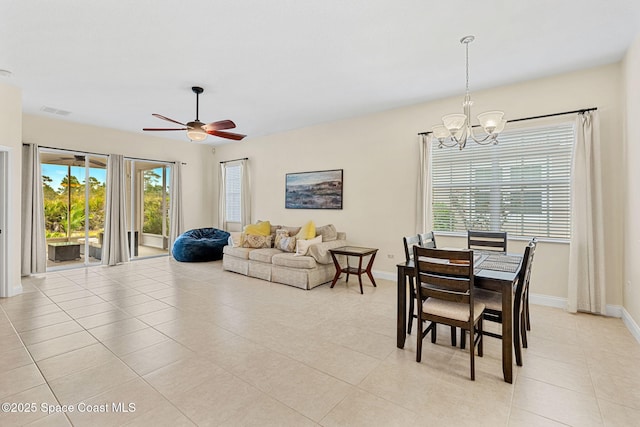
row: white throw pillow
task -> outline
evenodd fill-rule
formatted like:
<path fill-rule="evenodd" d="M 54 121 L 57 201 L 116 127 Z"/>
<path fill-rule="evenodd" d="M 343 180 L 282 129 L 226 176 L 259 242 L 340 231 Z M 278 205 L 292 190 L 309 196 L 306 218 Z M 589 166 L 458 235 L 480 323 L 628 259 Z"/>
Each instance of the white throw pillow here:
<path fill-rule="evenodd" d="M 295 256 L 303 256 L 307 255 L 308 250 L 310 246 L 318 243 L 322 243 L 322 236 L 318 236 L 314 238 L 306 240 L 302 239 L 297 239 L 296 246 L 296 251 Z"/>
<path fill-rule="evenodd" d="M 230 232 L 230 236 L 228 240 L 228 244 L 233 247 L 239 247 L 241 246 L 242 236 L 242 232 Z"/>

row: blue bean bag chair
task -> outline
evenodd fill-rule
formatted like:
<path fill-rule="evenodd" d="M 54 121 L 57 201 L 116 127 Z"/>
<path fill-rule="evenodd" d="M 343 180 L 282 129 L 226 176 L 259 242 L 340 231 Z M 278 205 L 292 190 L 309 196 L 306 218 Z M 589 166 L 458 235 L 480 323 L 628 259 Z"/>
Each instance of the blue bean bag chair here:
<path fill-rule="evenodd" d="M 223 247 L 228 244 L 229 233 L 225 231 L 213 228 L 202 228 L 190 230 L 180 235 L 175 241 L 173 245 L 172 252 L 173 257 L 178 261 L 185 262 L 202 262 L 222 259 L 223 253 Z"/>

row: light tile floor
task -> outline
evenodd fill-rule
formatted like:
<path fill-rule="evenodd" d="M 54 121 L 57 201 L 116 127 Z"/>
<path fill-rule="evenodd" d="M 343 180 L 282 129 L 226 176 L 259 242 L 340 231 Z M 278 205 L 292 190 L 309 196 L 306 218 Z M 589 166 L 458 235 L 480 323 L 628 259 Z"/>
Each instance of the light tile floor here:
<path fill-rule="evenodd" d="M 502 382 L 499 340 L 485 337 L 485 356 L 477 359 L 476 382 L 469 381 L 468 352 L 449 346 L 447 329 L 443 329 L 435 346 L 426 339 L 422 363 L 415 363 L 415 332 L 402 351 L 395 346 L 395 283 L 379 279 L 377 289 L 366 285 L 361 296 L 356 283 L 339 282 L 333 290 L 327 285 L 308 291 L 248 278 L 221 270 L 221 263 L 183 264 L 164 256 L 115 267 L 97 267 L 61 271 L 24 279 L 24 294 L 0 302 L 0 401 L 14 404 L 0 414 L 0 425 L 86 426 L 116 425 L 163 426 L 197 425 L 352 426 L 422 426 L 426 425 L 521 426 L 637 426 L 640 419 L 640 346 L 620 320 L 583 314 L 571 315 L 557 309 L 533 306 L 529 348 L 524 351 L 524 367 L 514 367 L 514 384 Z M 55 412 L 67 404 L 67 412 Z"/>

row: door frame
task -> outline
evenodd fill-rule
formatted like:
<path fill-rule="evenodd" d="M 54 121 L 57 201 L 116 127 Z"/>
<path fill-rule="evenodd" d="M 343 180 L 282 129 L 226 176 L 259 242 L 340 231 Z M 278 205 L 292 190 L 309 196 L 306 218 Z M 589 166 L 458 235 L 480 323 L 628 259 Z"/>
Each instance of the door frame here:
<path fill-rule="evenodd" d="M 12 291 L 9 287 L 9 276 L 8 272 L 9 268 L 8 257 L 8 238 L 9 230 L 7 226 L 8 222 L 8 202 L 11 189 L 9 182 L 10 177 L 8 172 L 9 166 L 9 159 L 10 151 L 4 147 L 0 146 L 0 234 L 0 297 L 7 297 L 12 295 Z"/>

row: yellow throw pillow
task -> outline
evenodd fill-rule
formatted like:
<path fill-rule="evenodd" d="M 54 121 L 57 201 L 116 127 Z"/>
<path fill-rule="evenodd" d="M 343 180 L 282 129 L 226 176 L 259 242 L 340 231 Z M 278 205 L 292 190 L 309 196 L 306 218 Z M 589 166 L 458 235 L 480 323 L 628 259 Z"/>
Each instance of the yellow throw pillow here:
<path fill-rule="evenodd" d="M 298 233 L 297 232 L 296 238 L 299 239 L 307 240 L 312 239 L 316 237 L 316 232 L 315 225 L 312 220 L 303 225 L 302 227 Z"/>
<path fill-rule="evenodd" d="M 271 232 L 271 226 L 269 221 L 262 221 L 255 224 L 250 224 L 245 226 L 244 233 L 248 235 L 270 236 Z"/>

